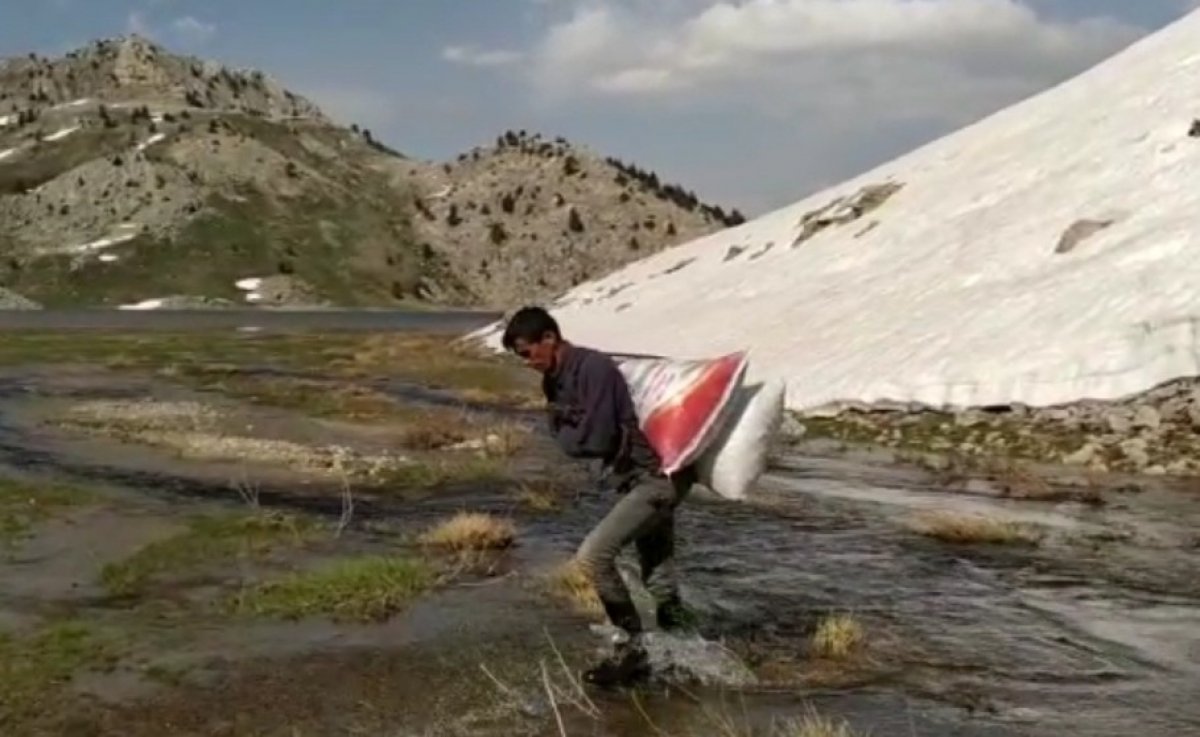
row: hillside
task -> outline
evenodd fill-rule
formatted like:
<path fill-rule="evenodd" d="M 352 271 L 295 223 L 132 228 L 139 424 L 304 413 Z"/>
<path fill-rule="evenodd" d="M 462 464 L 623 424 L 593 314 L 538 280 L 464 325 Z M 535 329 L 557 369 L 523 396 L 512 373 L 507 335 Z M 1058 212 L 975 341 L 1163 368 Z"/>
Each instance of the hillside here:
<path fill-rule="evenodd" d="M 0 286 L 48 306 L 202 304 L 393 306 L 418 304 L 499 307 L 548 295 L 677 241 L 716 230 L 736 220 L 650 178 L 618 184 L 619 170 L 591 154 L 560 142 L 548 152 L 529 143 L 475 151 L 447 164 L 408 158 L 377 142 L 369 131 L 336 125 L 312 102 L 283 88 L 263 73 L 175 55 L 137 36 L 97 42 L 56 60 L 31 56 L 0 62 Z M 522 203 L 506 210 L 507 196 Z"/>
<path fill-rule="evenodd" d="M 742 225 L 662 251 L 565 292 L 554 307 L 573 339 L 614 350 L 695 357 L 748 348 L 751 377 L 783 376 L 791 408 L 810 410 L 841 401 L 917 402 L 935 406 L 1048 405 L 1087 397 L 1113 400 L 1199 370 L 1200 232 L 1194 225 L 1200 208 L 1200 111 L 1192 93 L 1200 84 L 1200 14 L 1195 13 L 1062 84 L 855 178 Z M 497 326 L 478 333 L 496 345 Z"/>
<path fill-rule="evenodd" d="M 695 195 L 677 186 L 661 183 L 656 175 L 578 147 L 561 138 L 546 140 L 539 135 L 508 131 L 492 147 L 476 149 L 445 165 L 415 170 L 410 174 L 421 191 L 431 193 L 417 203 L 416 230 L 424 240 L 443 245 L 453 271 L 473 293 L 485 295 L 490 305 L 509 306 L 552 295 L 674 243 L 682 242 L 744 221 L 740 214 L 699 202 Z"/>

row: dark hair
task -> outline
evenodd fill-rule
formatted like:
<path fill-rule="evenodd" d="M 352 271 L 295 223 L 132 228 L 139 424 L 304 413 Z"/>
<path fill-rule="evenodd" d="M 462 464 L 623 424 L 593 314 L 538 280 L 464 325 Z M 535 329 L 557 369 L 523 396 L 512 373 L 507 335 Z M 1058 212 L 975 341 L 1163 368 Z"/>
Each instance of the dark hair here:
<path fill-rule="evenodd" d="M 559 326 L 555 319 L 543 308 L 535 306 L 527 306 L 516 311 L 509 320 L 502 338 L 503 347 L 507 350 L 513 350 L 515 342 L 518 338 L 530 343 L 534 343 L 540 341 L 546 333 L 552 333 L 556 338 L 561 339 L 561 334 Z"/>

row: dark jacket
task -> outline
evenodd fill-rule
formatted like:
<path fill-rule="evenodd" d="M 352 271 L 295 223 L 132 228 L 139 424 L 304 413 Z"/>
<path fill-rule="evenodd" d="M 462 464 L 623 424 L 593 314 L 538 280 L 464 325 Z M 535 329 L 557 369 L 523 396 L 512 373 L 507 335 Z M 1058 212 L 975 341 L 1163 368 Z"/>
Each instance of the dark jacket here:
<path fill-rule="evenodd" d="M 560 365 L 543 378 L 543 392 L 550 405 L 550 428 L 558 444 L 569 457 L 599 459 L 615 474 L 623 476 L 638 473 L 659 474 L 661 461 L 640 428 L 627 383 L 615 361 L 607 354 L 581 346 L 568 345 L 564 348 Z"/>

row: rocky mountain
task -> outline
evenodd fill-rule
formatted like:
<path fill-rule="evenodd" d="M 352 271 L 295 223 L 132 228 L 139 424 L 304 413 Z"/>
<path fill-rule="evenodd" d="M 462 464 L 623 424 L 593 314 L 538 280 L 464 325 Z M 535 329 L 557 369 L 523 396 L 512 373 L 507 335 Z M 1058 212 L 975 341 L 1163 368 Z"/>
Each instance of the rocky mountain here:
<path fill-rule="evenodd" d="M 0 287 L 47 305 L 152 306 L 193 302 L 394 306 L 414 303 L 498 307 L 542 299 L 666 246 L 740 221 L 740 215 L 704 204 L 682 188 L 661 184 L 655 175 L 556 140 L 514 132 L 447 163 L 420 161 L 387 148 L 364 129 L 338 126 L 315 105 L 258 71 L 236 70 L 210 61 L 174 55 L 147 40 L 135 36 L 97 42 L 55 60 L 32 55 L 0 62 Z"/>

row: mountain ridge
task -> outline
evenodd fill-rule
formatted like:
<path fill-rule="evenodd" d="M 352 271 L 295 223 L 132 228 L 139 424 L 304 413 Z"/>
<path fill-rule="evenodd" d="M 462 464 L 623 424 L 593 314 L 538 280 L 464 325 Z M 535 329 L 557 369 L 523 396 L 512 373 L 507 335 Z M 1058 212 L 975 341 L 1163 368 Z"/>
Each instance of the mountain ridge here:
<path fill-rule="evenodd" d="M 677 241 L 726 227 L 741 218 L 637 169 L 559 139 L 505 131 L 492 147 L 477 147 L 449 162 L 425 161 L 392 149 L 358 126 L 337 124 L 309 99 L 292 92 L 263 72 L 175 54 L 137 35 L 98 40 L 54 60 L 33 54 L 0 62 L 0 285 L 48 306 L 128 306 L 192 300 L 198 304 L 320 305 L 388 307 L 435 304 L 503 308 L 542 298 Z M 272 286 L 265 292 L 237 287 L 251 278 Z"/>

